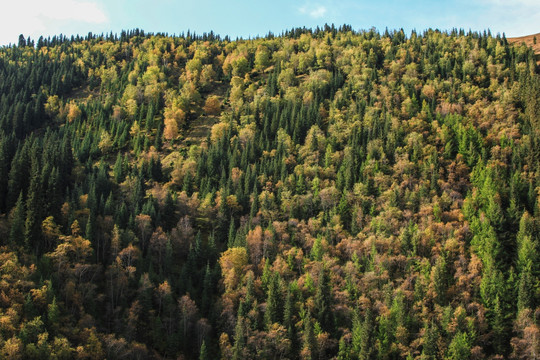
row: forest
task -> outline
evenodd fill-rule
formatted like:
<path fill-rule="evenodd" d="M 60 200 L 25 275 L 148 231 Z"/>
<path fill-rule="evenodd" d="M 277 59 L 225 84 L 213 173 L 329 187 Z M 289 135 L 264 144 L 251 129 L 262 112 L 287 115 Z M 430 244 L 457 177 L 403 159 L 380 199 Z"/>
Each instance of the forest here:
<path fill-rule="evenodd" d="M 277 35 L 235 40 L 211 33 L 155 34 L 136 29 L 109 34 L 31 39 L 20 36 L 17 44 L 0 47 L 0 359 L 312 359 L 360 360 L 377 359 L 540 359 L 540 69 L 532 49 L 488 32 L 452 31 L 353 30 L 351 26 L 295 29 Z"/>

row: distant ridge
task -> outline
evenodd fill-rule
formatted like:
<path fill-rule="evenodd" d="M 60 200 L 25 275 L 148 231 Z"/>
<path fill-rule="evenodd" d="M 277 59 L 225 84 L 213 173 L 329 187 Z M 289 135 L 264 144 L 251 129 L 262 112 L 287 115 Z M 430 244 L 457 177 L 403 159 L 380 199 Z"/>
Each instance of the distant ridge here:
<path fill-rule="evenodd" d="M 518 37 L 508 38 L 509 43 L 515 43 L 519 44 L 523 42 L 525 44 L 533 49 L 536 56 L 537 62 L 540 66 L 540 33 L 529 35 Z M 534 39 L 536 38 L 536 43 L 535 43 Z"/>

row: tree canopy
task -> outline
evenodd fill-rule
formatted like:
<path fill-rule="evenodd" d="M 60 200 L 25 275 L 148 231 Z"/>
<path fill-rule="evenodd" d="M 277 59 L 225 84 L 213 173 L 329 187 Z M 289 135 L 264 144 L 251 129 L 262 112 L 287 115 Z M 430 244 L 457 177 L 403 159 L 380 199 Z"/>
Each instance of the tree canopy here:
<path fill-rule="evenodd" d="M 297 28 L 277 36 L 234 40 L 210 34 L 150 34 L 138 29 L 117 34 L 31 39 L 20 38 L 17 45 L 0 48 L 0 359 L 184 358 L 189 359 L 534 359 L 540 352 L 538 313 L 540 309 L 540 72 L 532 49 L 487 32 L 442 31 L 355 31 L 349 26 L 313 29 Z"/>

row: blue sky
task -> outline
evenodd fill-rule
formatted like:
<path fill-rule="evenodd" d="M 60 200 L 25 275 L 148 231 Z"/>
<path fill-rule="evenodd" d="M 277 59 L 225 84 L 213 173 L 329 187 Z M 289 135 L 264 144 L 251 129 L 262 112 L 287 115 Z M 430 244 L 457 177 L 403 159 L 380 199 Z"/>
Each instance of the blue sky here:
<path fill-rule="evenodd" d="M 413 29 L 420 31 L 429 28 L 447 29 L 458 28 L 477 30 L 491 29 L 494 34 L 504 32 L 508 37 L 524 35 L 540 32 L 540 0 L 459 0 L 447 1 L 429 0 L 414 1 L 408 0 L 275 0 L 271 1 L 245 0 L 220 1 L 214 0 L 39 0 L 15 0 L 3 5 L 3 18 L 0 24 L 0 45 L 16 42 L 20 33 L 34 38 L 62 33 L 66 35 L 109 32 L 118 32 L 123 29 L 139 28 L 149 32 L 181 33 L 189 29 L 198 33 L 212 31 L 235 38 L 264 35 L 271 31 L 277 34 L 293 27 L 313 27 L 327 23 L 349 24 L 355 29 L 368 29 L 374 26 L 380 30 L 404 28 L 408 33 Z"/>

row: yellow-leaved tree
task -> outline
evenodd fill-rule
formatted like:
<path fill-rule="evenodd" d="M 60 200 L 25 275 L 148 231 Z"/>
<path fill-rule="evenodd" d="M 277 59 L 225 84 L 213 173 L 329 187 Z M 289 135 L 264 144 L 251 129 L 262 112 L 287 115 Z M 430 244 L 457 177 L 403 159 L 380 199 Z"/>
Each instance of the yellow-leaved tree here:
<path fill-rule="evenodd" d="M 227 292 L 234 290 L 241 281 L 243 277 L 244 272 L 244 268 L 248 262 L 248 257 L 247 253 L 246 248 L 240 247 L 235 247 L 229 249 L 223 253 L 219 260 L 222 271 L 223 280 L 225 288 Z"/>
<path fill-rule="evenodd" d="M 165 139 L 169 140 L 173 140 L 178 137 L 179 131 L 179 126 L 185 121 L 186 115 L 182 107 L 182 102 L 175 90 L 172 90 L 167 92 L 165 96 L 166 106 L 164 110 L 164 121 L 165 127 L 163 135 Z"/>

